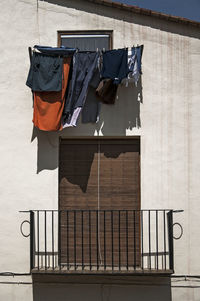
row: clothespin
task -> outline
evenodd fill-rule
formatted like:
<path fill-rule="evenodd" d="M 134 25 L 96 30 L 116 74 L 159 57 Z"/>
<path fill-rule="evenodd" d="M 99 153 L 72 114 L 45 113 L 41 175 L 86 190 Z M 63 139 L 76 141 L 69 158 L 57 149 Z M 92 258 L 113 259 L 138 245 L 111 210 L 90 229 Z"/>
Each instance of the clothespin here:
<path fill-rule="evenodd" d="M 105 52 L 105 48 L 104 47 L 102 51 Z"/>
<path fill-rule="evenodd" d="M 96 48 L 96 52 L 98 52 L 98 48 Z"/>
<path fill-rule="evenodd" d="M 32 48 L 30 47 L 28 47 L 29 57 L 31 63 L 32 57 Z"/>

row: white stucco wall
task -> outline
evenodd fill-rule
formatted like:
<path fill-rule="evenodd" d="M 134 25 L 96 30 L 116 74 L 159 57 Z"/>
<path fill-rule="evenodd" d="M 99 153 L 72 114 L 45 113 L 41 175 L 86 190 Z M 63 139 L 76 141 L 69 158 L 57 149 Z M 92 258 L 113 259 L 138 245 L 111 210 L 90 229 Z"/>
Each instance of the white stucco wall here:
<path fill-rule="evenodd" d="M 112 107 L 102 106 L 100 126 L 78 124 L 76 129 L 67 129 L 60 133 L 61 137 L 98 135 L 109 136 L 132 136 L 136 135 L 141 137 L 141 208 L 164 208 L 183 209 L 184 213 L 175 215 L 175 220 L 181 223 L 184 229 L 184 234 L 181 240 L 175 241 L 175 273 L 181 275 L 200 275 L 200 264 L 198 250 L 200 246 L 200 239 L 198 232 L 200 225 L 199 213 L 200 209 L 199 195 L 200 161 L 199 157 L 200 141 L 199 131 L 200 119 L 199 85 L 200 71 L 199 63 L 200 51 L 199 30 L 193 27 L 126 12 L 81 1 L 58 0 L 38 1 L 38 10 L 36 0 L 2 0 L 0 4 L 1 51 L 0 62 L 0 131 L 1 135 L 0 156 L 1 209 L 0 214 L 0 272 L 13 272 L 24 273 L 29 271 L 29 240 L 22 237 L 19 228 L 21 221 L 29 217 L 18 210 L 41 209 L 56 209 L 58 205 L 58 134 L 38 132 L 36 137 L 32 136 L 32 104 L 31 91 L 25 85 L 29 64 L 27 47 L 37 44 L 57 46 L 57 30 L 113 30 L 113 48 L 144 44 L 142 86 L 143 102 L 140 106 L 141 128 L 131 126 L 135 112 L 132 102 L 136 95 L 136 89 L 120 87 L 116 104 Z M 32 300 L 32 285 L 12 285 L 0 283 L 0 300 L 23 300 Z M 199 300 L 195 281 L 194 288 L 172 288 L 172 300 Z M 1 278 L 0 282 L 10 281 L 9 277 Z"/>

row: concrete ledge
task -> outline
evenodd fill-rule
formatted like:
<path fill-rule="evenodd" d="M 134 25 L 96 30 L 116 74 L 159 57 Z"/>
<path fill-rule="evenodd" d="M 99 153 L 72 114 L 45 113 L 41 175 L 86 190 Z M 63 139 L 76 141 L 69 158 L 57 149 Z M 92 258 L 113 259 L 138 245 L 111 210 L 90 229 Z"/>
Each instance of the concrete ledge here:
<path fill-rule="evenodd" d="M 170 280 L 170 276 L 173 272 L 168 270 L 162 273 L 155 272 L 149 273 L 144 272 L 139 274 L 138 272 L 134 274 L 133 272 L 129 273 L 100 273 L 76 273 L 78 272 L 70 273 L 64 273 L 57 271 L 45 271 L 41 272 L 36 271 L 32 271 L 32 278 L 34 283 L 70 283 L 101 284 L 105 283 L 108 284 L 138 284 L 136 285 L 142 284 L 142 285 L 150 283 L 159 284 L 167 284 L 168 286 Z"/>

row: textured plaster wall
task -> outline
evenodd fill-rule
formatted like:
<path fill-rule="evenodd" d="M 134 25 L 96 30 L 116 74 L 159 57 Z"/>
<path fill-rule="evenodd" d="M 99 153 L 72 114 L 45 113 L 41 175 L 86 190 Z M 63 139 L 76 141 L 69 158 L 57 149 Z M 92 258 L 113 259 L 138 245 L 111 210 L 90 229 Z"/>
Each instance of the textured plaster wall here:
<path fill-rule="evenodd" d="M 57 0 L 40 1 L 32 0 L 2 0 L 0 4 L 1 51 L 0 60 L 0 140 L 0 184 L 1 207 L 0 216 L 0 272 L 10 271 L 23 273 L 29 271 L 29 240 L 21 236 L 19 228 L 21 222 L 29 217 L 25 214 L 19 213 L 19 210 L 40 209 L 45 208 L 56 209 L 58 205 L 58 137 L 99 135 L 104 136 L 132 136 L 136 135 L 141 137 L 141 208 L 166 208 L 183 209 L 184 213 L 175 215 L 175 221 L 180 222 L 185 230 L 181 240 L 175 241 L 175 274 L 200 274 L 200 264 L 198 250 L 200 246 L 200 239 L 198 232 L 200 225 L 199 213 L 200 209 L 199 194 L 200 163 L 199 154 L 200 145 L 199 124 L 200 120 L 199 83 L 200 72 L 199 61 L 200 51 L 199 32 L 196 28 L 139 15 L 81 1 Z M 142 87 L 141 94 L 143 99 L 140 107 L 136 101 L 138 89 L 120 87 L 115 107 L 103 106 L 99 125 L 80 125 L 76 128 L 65 130 L 58 134 L 33 131 L 32 121 L 32 104 L 31 91 L 25 85 L 29 64 L 27 47 L 36 44 L 57 46 L 57 30 L 93 30 L 113 30 L 113 48 L 140 44 L 144 44 Z M 15 285 L 7 290 L 8 285 L 2 284 L 3 288 L 0 293 L 0 300 L 4 300 L 1 294 L 17 294 L 17 297 L 10 297 L 10 300 L 23 300 L 22 294 L 25 300 L 31 300 L 31 289 Z M 172 300 L 198 300 L 197 288 L 177 288 L 172 291 Z M 136 127 L 135 118 L 140 115 L 141 127 Z"/>

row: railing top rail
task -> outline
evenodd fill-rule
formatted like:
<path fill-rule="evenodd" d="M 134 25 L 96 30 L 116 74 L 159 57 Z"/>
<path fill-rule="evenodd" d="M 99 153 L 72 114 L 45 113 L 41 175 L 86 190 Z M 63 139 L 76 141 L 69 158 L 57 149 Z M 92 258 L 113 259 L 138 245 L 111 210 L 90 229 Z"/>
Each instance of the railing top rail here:
<path fill-rule="evenodd" d="M 68 209 L 64 210 L 50 209 L 34 209 L 32 210 L 23 210 L 18 212 L 22 213 L 37 212 L 98 212 L 96 211 L 101 212 L 169 212 L 171 211 L 175 213 L 183 212 L 184 210 L 163 209 Z"/>

